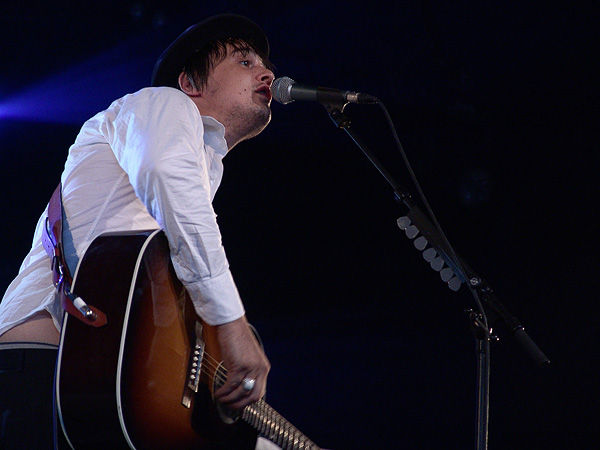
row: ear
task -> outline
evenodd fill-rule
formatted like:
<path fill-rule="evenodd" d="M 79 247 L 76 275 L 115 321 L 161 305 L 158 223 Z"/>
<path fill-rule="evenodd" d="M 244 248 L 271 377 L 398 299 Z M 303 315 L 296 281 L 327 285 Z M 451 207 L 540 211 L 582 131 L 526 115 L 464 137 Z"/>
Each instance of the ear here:
<path fill-rule="evenodd" d="M 181 90 L 186 94 L 193 97 L 201 96 L 201 92 L 197 89 L 193 83 L 186 74 L 186 73 L 182 71 L 179 76 L 178 81 Z"/>

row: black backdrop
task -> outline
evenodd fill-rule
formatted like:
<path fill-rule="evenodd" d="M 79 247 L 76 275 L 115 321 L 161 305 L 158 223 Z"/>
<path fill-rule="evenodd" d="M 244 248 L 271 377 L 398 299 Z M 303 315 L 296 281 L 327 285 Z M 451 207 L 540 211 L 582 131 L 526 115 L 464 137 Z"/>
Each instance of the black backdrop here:
<path fill-rule="evenodd" d="M 503 329 L 497 329 L 500 341 L 492 345 L 490 448 L 588 448 L 595 434 L 598 400 L 591 383 L 598 371 L 595 305 L 595 158 L 598 138 L 597 76 L 593 71 L 597 18 L 590 2 L 547 2 L 542 6 L 513 1 L 448 2 L 406 1 L 393 6 L 371 2 L 314 2 L 268 7 L 233 1 L 117 2 L 8 3 L 1 18 L 0 137 L 3 255 L 0 263 L 2 287 L 8 285 L 27 251 L 35 223 L 58 180 L 68 150 L 82 122 L 116 98 L 148 84 L 151 67 L 163 48 L 185 27 L 213 13 L 228 11 L 246 14 L 264 26 L 270 38 L 277 76 L 289 76 L 300 82 L 356 90 L 378 96 L 389 109 L 410 160 L 440 222 L 457 251 L 494 288 L 498 296 L 553 361 L 544 371 L 533 365 Z M 225 177 L 215 203 L 230 264 L 252 322 L 260 329 L 272 367 L 267 398 L 274 407 L 322 446 L 337 449 L 464 449 L 475 444 L 475 343 L 463 311 L 475 305 L 464 287 L 457 293 L 449 291 L 395 224 L 406 210 L 395 202 L 388 186 L 348 137 L 336 129 L 319 104 L 273 105 L 273 123 L 263 134 L 227 155 Z M 417 195 L 378 107 L 351 105 L 346 110 L 356 129 L 401 184 Z"/>

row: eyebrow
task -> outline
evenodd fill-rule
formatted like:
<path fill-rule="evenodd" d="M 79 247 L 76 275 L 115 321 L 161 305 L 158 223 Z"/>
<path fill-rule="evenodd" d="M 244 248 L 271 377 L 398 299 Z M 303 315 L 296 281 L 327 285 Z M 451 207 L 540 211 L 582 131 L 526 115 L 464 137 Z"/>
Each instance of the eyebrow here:
<path fill-rule="evenodd" d="M 245 57 L 251 54 L 253 54 L 259 62 L 263 67 L 267 68 L 267 64 L 264 60 L 255 50 L 250 47 L 244 47 L 242 48 L 234 48 L 232 52 L 229 54 L 232 56 L 239 55 L 243 57 Z"/>
<path fill-rule="evenodd" d="M 240 55 L 245 56 L 251 52 L 256 53 L 250 46 L 245 46 L 243 47 L 234 47 L 231 53 L 233 55 L 238 54 L 242 54 Z"/>

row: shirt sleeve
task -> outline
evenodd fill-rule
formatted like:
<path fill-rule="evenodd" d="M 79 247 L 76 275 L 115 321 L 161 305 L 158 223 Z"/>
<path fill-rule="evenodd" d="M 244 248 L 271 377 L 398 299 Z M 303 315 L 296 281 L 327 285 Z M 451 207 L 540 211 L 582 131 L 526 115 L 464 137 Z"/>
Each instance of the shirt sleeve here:
<path fill-rule="evenodd" d="M 120 165 L 128 175 L 135 192 L 166 234 L 170 246 L 171 256 L 177 276 L 187 289 L 198 313 L 208 324 L 217 325 L 235 320 L 244 314 L 243 306 L 228 265 L 211 200 L 210 181 L 203 136 L 204 130 L 201 117 L 195 105 L 185 94 L 170 88 L 144 89 L 124 98 L 121 107 L 106 115 L 101 128 Z"/>

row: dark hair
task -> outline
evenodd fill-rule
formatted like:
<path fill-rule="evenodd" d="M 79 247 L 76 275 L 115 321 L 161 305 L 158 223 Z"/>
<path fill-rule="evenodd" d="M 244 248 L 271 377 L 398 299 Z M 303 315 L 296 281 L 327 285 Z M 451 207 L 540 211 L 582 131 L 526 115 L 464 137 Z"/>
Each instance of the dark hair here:
<path fill-rule="evenodd" d="M 197 89 L 201 89 L 205 87 L 207 83 L 211 68 L 215 66 L 226 58 L 227 54 L 227 45 L 232 46 L 234 50 L 240 52 L 243 56 L 253 51 L 260 57 L 263 63 L 269 70 L 273 70 L 274 66 L 262 52 L 250 41 L 238 38 L 226 38 L 212 41 L 201 49 L 194 52 L 184 66 L 183 71 L 193 85 Z"/>

